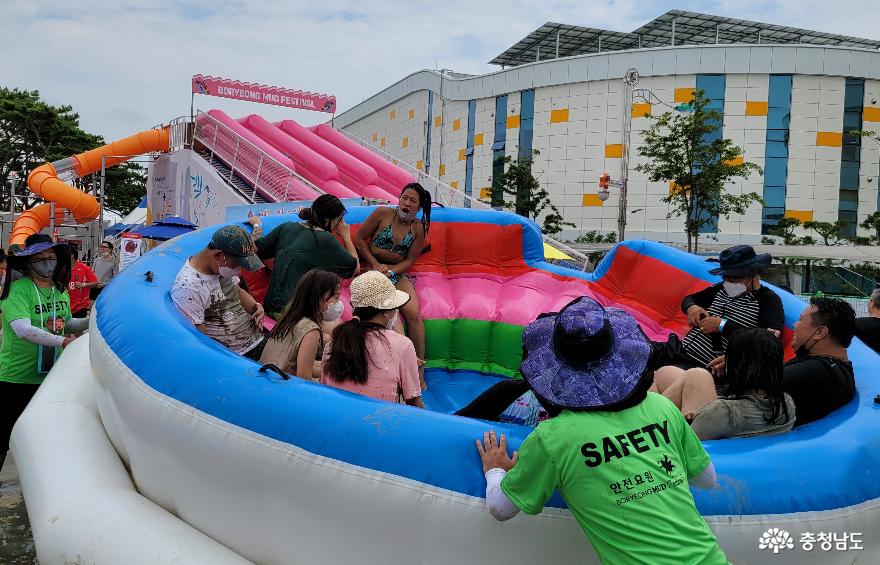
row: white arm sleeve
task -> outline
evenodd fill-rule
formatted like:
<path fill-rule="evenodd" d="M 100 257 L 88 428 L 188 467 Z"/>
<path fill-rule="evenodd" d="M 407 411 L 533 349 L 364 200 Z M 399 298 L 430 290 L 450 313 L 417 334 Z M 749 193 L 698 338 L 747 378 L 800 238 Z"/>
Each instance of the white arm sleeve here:
<path fill-rule="evenodd" d="M 505 521 L 511 519 L 519 513 L 520 509 L 514 504 L 509 499 L 500 487 L 500 483 L 506 475 L 506 471 L 499 468 L 494 468 L 486 471 L 485 475 L 487 483 L 486 494 L 486 498 L 487 506 L 491 515 L 498 521 Z"/>
<path fill-rule="evenodd" d="M 40 328 L 34 327 L 29 319 L 24 318 L 11 321 L 10 326 L 16 336 L 32 343 L 49 347 L 61 347 L 65 336 L 54 335 Z"/>
<path fill-rule="evenodd" d="M 713 463 L 711 461 L 708 466 L 698 475 L 689 480 L 689 485 L 695 487 L 695 488 L 708 489 L 716 488 L 717 485 L 716 480 L 716 474 Z"/>

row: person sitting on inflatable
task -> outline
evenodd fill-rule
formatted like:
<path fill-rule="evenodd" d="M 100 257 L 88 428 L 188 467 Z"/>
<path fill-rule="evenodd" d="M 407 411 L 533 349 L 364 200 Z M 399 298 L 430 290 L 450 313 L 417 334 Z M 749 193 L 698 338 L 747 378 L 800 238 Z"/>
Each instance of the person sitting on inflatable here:
<path fill-rule="evenodd" d="M 318 269 L 313 269 L 305 274 L 300 280 L 294 292 L 293 298 L 281 318 L 272 330 L 260 359 L 261 364 L 273 364 L 282 370 L 308 380 L 320 378 L 321 370 L 320 362 L 316 361 L 318 354 L 323 351 L 324 340 L 321 323 L 338 320 L 343 312 L 343 303 L 339 300 L 341 280 L 336 274 Z"/>
<path fill-rule="evenodd" d="M 785 325 L 781 299 L 770 289 L 760 285 L 760 275 L 771 265 L 772 257 L 768 254 L 757 255 L 752 247 L 747 245 L 739 245 L 724 250 L 719 255 L 720 266 L 708 273 L 723 276 L 723 281 L 684 298 L 681 309 L 687 316 L 691 329 L 678 346 L 665 353 L 663 362 L 667 364 L 655 371 L 655 386 L 650 390 L 661 393 L 691 368 L 712 369 L 711 363 L 726 352 L 728 341 L 733 334 L 740 330 L 755 327 L 770 329 L 778 336 Z M 677 339 L 671 339 L 669 344 L 678 344 Z"/>
<path fill-rule="evenodd" d="M 794 400 L 783 389 L 783 349 L 779 338 L 762 328 L 751 328 L 737 332 L 731 337 L 725 362 L 720 371 L 726 371 L 726 383 L 721 396 L 717 396 L 714 378 L 707 370 L 700 368 L 690 369 L 662 393 L 679 407 L 699 438 L 705 440 L 779 434 L 792 430 L 796 416 Z"/>
<path fill-rule="evenodd" d="M 264 313 L 263 307 L 238 285 L 238 276 L 242 268 L 252 271 L 262 268 L 262 263 L 254 253 L 254 248 L 249 235 L 241 227 L 229 225 L 217 230 L 206 248 L 187 260 L 179 271 L 171 288 L 171 298 L 179 310 L 202 332 L 237 353 L 255 361 L 259 359 L 265 344 L 265 339 L 261 330 Z"/>
<path fill-rule="evenodd" d="M 392 329 L 397 321 L 399 311 L 410 299 L 408 294 L 396 289 L 388 277 L 377 271 L 368 271 L 352 280 L 350 291 L 354 318 L 340 325 L 333 331 L 331 343 L 326 347 L 322 361 L 321 383 L 337 388 L 392 402 L 401 402 L 423 408 L 418 370 L 418 364 L 413 343 L 406 337 Z"/>
<path fill-rule="evenodd" d="M 432 201 L 430 193 L 417 183 L 409 183 L 402 189 L 397 208 L 377 207 L 360 226 L 355 239 L 355 245 L 366 269 L 378 271 L 386 275 L 396 287 L 410 295 L 410 300 L 401 310 L 408 336 L 412 339 L 420 365 L 419 374 L 424 389 L 425 330 L 420 311 L 420 304 L 412 281 L 406 274 L 423 251 L 429 230 Z M 421 221 L 417 222 L 417 214 L 421 210 Z M 402 333 L 402 324 L 395 328 Z"/>
<path fill-rule="evenodd" d="M 325 194 L 318 197 L 310 207 L 300 211 L 299 216 L 306 223 L 286 222 L 279 225 L 266 235 L 255 241 L 258 255 L 262 260 L 275 259 L 269 286 L 264 303 L 267 312 L 272 319 L 279 320 L 300 279 L 310 270 L 316 268 L 335 273 L 343 278 L 350 278 L 358 270 L 358 255 L 350 236 L 350 230 L 343 217 L 347 210 L 337 196 Z M 262 223 L 258 217 L 252 217 L 247 220 L 256 227 Z M 341 237 L 342 245 L 333 235 Z"/>
<path fill-rule="evenodd" d="M 602 563 L 728 563 L 711 530 L 696 508 L 688 484 L 708 488 L 715 486 L 715 470 L 702 444 L 673 403 L 659 394 L 650 393 L 652 345 L 630 314 L 615 308 L 605 308 L 586 296 L 573 301 L 557 313 L 543 315 L 525 328 L 523 339 L 525 357 L 520 368 L 524 379 L 541 402 L 561 409 L 561 414 L 540 423 L 511 458 L 507 456 L 505 436 L 491 431 L 476 441 L 487 481 L 486 494 L 488 510 L 497 520 L 507 520 L 521 511 L 539 514 L 547 501 L 557 489 L 595 549 Z"/>
<path fill-rule="evenodd" d="M 796 357 L 785 364 L 783 371 L 784 389 L 793 398 L 797 413 L 795 428 L 822 418 L 851 401 L 855 395 L 854 371 L 846 352 L 855 334 L 855 313 L 851 305 L 840 299 L 824 297 L 811 297 L 809 306 L 804 309 L 795 325 L 792 344 Z"/>

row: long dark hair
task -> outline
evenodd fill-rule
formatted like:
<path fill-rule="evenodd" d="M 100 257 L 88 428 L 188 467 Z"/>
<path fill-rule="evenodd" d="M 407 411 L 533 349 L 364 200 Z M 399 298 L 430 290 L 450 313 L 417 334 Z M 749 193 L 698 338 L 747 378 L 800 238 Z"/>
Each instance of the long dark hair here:
<path fill-rule="evenodd" d="M 289 335 L 300 320 L 306 318 L 321 326 L 322 319 L 321 303 L 325 296 L 334 294 L 339 291 L 341 280 L 339 276 L 334 273 L 318 269 L 311 269 L 302 276 L 294 291 L 292 299 L 285 309 L 282 316 L 270 333 L 270 338 L 280 340 Z"/>
<path fill-rule="evenodd" d="M 424 230 L 426 239 L 429 230 L 432 202 L 432 198 L 429 192 L 419 183 L 410 183 L 405 185 L 401 192 L 401 196 L 406 190 L 414 190 L 418 195 L 420 208 L 422 212 L 422 216 L 421 220 Z"/>
<path fill-rule="evenodd" d="M 54 285 L 59 292 L 63 292 L 67 290 L 70 282 L 72 270 L 71 262 L 70 249 L 68 245 L 57 245 L 51 248 L 56 253 L 57 265 L 51 279 Z M 33 255 L 21 257 L 16 255 L 10 255 L 7 259 L 7 267 L 3 285 L 2 293 L 0 293 L 0 300 L 4 300 L 8 297 L 12 281 L 12 270 L 18 270 L 23 275 L 28 278 L 32 278 L 29 265 Z"/>
<path fill-rule="evenodd" d="M 331 221 L 336 218 L 342 216 L 346 213 L 346 209 L 338 197 L 328 194 L 324 194 L 315 199 L 311 207 L 301 210 L 298 215 L 300 219 L 304 220 L 313 232 L 315 227 L 331 232 Z"/>
<path fill-rule="evenodd" d="M 788 411 L 784 396 L 783 379 L 783 350 L 780 339 L 764 328 L 751 328 L 737 331 L 729 341 L 726 357 L 726 373 L 729 379 L 725 396 L 739 398 L 760 389 L 764 391 L 773 402 L 772 411 L 764 417 L 768 424 L 776 421 L 782 411 L 788 419 Z"/>
<path fill-rule="evenodd" d="M 371 360 L 366 345 L 366 340 L 369 334 L 374 334 L 387 345 L 387 339 L 381 331 L 386 327 L 381 324 L 366 321 L 378 315 L 382 310 L 370 307 L 359 307 L 354 309 L 354 318 L 338 326 L 333 333 L 328 357 L 323 368 L 332 380 L 339 382 L 352 381 L 359 384 L 363 384 L 367 382 L 369 364 Z"/>

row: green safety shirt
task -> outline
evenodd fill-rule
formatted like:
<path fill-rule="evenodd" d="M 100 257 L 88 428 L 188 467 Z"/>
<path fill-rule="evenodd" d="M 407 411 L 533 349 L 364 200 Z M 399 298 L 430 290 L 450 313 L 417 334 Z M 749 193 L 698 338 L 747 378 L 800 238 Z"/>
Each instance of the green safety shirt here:
<path fill-rule="evenodd" d="M 71 319 L 69 295 L 66 289 L 60 291 L 53 286 L 49 288 L 38 288 L 30 277 L 24 277 L 11 283 L 9 294 L 5 300 L 0 301 L 0 310 L 2 310 L 2 329 L 3 337 L 0 349 L 0 381 L 22 384 L 41 384 L 46 375 L 38 372 L 38 345 L 18 337 L 10 327 L 10 323 L 19 319 L 30 319 L 32 325 L 58 335 L 63 334 L 63 325 L 59 322 L 57 327 L 50 321 L 57 317 L 65 323 Z"/>
<path fill-rule="evenodd" d="M 594 547 L 602 563 L 679 564 L 707 564 L 728 563 L 707 523 L 697 510 L 687 481 L 706 469 L 711 461 L 702 444 L 673 403 L 661 395 L 650 393 L 640 404 L 617 412 L 598 411 L 582 412 L 564 411 L 557 417 L 541 422 L 518 449 L 518 464 L 502 479 L 501 489 L 517 507 L 528 514 L 538 514 L 557 489 Z"/>

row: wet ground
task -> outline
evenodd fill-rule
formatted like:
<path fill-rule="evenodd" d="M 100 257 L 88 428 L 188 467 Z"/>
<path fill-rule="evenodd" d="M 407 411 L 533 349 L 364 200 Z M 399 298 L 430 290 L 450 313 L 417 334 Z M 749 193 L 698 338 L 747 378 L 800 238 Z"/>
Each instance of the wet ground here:
<path fill-rule="evenodd" d="M 0 475 L 0 564 L 7 565 L 34 565 L 38 564 L 29 522 L 16 468 L 11 454 L 8 454 Z"/>

